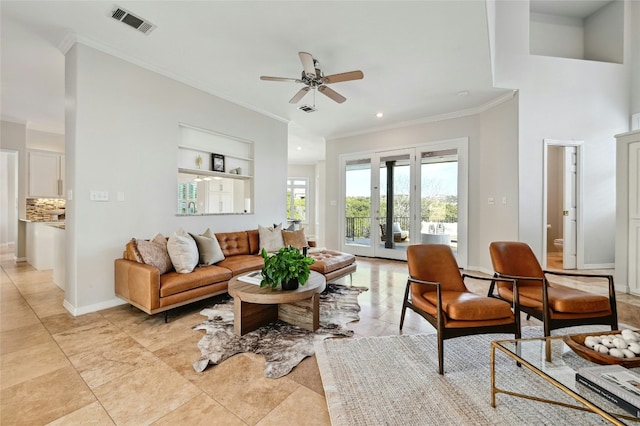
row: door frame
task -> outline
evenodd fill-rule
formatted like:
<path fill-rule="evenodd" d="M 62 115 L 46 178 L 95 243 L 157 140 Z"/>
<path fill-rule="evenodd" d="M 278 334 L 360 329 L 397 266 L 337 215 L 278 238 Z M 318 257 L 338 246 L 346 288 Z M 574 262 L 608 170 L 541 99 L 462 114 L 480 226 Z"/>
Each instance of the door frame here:
<path fill-rule="evenodd" d="M 468 137 L 460 137 L 429 142 L 406 146 L 399 146 L 392 149 L 382 149 L 339 154 L 340 170 L 339 180 L 340 190 L 340 196 L 338 200 L 338 232 L 341 250 L 356 255 L 372 257 L 376 256 L 374 246 L 367 247 L 349 246 L 345 244 L 345 170 L 347 161 L 367 158 L 371 160 L 371 186 L 379 182 L 379 170 L 373 170 L 373 163 L 382 156 L 391 152 L 399 152 L 407 150 L 414 150 L 414 155 L 412 159 L 411 182 L 413 194 L 411 198 L 412 222 L 410 233 L 410 239 L 415 243 L 420 241 L 421 232 L 421 218 L 417 212 L 421 196 L 417 189 L 421 177 L 419 156 L 422 152 L 456 148 L 458 156 L 458 249 L 456 256 L 459 267 L 467 267 L 469 245 L 468 224 L 469 170 Z M 372 229 L 371 236 L 371 242 L 373 246 L 373 238 L 380 238 L 378 229 Z M 371 188 L 372 206 L 371 216 L 373 217 L 373 188 Z M 406 260 L 406 251 L 403 251 L 403 260 Z"/>
<path fill-rule="evenodd" d="M 577 269 L 584 269 L 584 253 L 582 208 L 583 200 L 583 147 L 584 141 L 571 140 L 543 139 L 543 195 L 542 222 L 541 226 L 542 232 L 542 257 L 541 262 L 543 269 L 547 269 L 547 229 L 548 217 L 547 213 L 548 201 L 548 159 L 549 147 L 555 146 L 566 147 L 575 147 L 576 151 L 576 253 L 576 259 Z"/>

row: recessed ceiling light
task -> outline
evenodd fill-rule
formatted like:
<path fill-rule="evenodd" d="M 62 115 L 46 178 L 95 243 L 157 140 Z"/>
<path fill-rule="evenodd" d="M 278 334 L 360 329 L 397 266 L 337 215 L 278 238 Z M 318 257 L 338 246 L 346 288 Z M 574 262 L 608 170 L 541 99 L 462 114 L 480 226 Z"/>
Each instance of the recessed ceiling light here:
<path fill-rule="evenodd" d="M 296 149 L 299 151 L 303 150 L 302 149 L 301 145 L 300 147 L 299 145 Z"/>
<path fill-rule="evenodd" d="M 456 94 L 461 97 L 464 97 L 469 95 L 469 92 L 465 90 L 461 91 Z"/>
<path fill-rule="evenodd" d="M 384 114 L 382 112 L 378 112 L 376 115 L 377 118 L 382 118 Z"/>

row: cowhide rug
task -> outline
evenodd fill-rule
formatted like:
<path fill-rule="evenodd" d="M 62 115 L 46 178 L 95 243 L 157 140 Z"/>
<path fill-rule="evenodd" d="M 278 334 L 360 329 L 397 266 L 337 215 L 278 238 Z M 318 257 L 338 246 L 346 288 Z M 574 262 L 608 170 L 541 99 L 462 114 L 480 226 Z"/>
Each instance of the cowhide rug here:
<path fill-rule="evenodd" d="M 206 334 L 198 344 L 202 354 L 201 358 L 193 363 L 194 370 L 201 372 L 210 364 L 218 364 L 236 354 L 247 352 L 262 354 L 265 358 L 265 377 L 276 378 L 286 375 L 305 358 L 314 354 L 314 341 L 335 337 L 352 337 L 353 331 L 346 328 L 347 323 L 359 320 L 360 307 L 357 302 L 358 294 L 369 289 L 362 287 L 355 287 L 328 283 L 326 290 L 320 296 L 320 328 L 314 332 L 277 320 L 271 324 L 241 336 L 235 335 L 233 329 L 233 299 L 200 311 L 209 319 L 192 328 L 196 330 L 205 330 Z"/>

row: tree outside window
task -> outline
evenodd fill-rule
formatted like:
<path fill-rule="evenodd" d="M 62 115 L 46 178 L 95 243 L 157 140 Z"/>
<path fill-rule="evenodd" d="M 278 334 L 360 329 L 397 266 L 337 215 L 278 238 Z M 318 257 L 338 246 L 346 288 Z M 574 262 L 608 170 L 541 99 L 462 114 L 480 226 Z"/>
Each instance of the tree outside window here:
<path fill-rule="evenodd" d="M 306 201 L 308 184 L 308 180 L 305 178 L 288 178 L 287 183 L 287 218 L 290 220 L 298 220 L 305 223 L 307 222 L 307 206 Z"/>

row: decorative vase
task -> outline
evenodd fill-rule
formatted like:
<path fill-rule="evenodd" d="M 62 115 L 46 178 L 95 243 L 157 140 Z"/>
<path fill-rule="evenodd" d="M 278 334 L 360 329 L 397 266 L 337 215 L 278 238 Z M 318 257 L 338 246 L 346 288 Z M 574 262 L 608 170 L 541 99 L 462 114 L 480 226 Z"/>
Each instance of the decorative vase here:
<path fill-rule="evenodd" d="M 299 287 L 299 282 L 297 278 L 294 278 L 287 281 L 282 281 L 281 286 L 282 290 L 287 291 L 295 290 Z"/>

